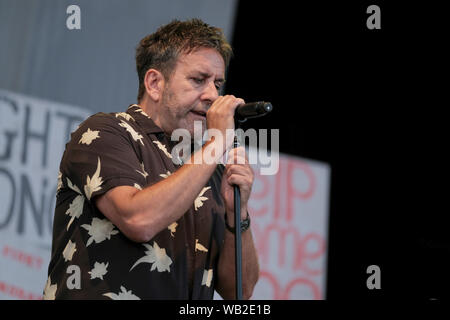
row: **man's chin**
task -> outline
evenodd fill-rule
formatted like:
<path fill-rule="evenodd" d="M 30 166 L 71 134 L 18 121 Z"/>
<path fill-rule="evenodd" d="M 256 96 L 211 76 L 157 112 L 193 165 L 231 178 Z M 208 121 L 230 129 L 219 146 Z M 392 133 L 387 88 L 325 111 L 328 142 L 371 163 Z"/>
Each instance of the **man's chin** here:
<path fill-rule="evenodd" d="M 182 137 L 183 137 L 183 140 L 196 141 L 200 141 L 203 137 L 207 128 L 206 125 L 206 120 L 194 120 L 196 121 L 191 121 L 187 123 L 181 124 L 177 129 L 172 132 L 172 139 L 178 139 Z"/>
<path fill-rule="evenodd" d="M 207 128 L 206 125 L 206 119 L 204 120 L 196 120 L 191 123 L 188 130 L 191 135 L 192 139 L 193 140 L 197 140 L 202 138 Z"/>

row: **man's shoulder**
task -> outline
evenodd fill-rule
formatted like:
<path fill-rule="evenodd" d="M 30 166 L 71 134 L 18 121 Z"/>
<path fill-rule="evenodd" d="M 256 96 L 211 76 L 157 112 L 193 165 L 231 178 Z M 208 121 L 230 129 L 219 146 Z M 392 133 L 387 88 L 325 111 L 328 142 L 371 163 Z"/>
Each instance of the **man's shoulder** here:
<path fill-rule="evenodd" d="M 108 112 L 110 113 L 102 112 L 98 112 L 93 114 L 84 120 L 78 127 L 76 131 L 82 130 L 86 130 L 88 128 L 92 129 L 95 128 L 100 129 L 111 128 L 116 129 L 121 128 L 122 131 L 124 127 L 133 126 L 134 128 L 134 120 L 128 113 L 124 112 Z"/>
<path fill-rule="evenodd" d="M 80 126 L 86 124 L 108 124 L 117 125 L 117 123 L 120 123 L 120 120 L 123 119 L 127 121 L 131 120 L 129 116 L 127 118 L 127 113 L 123 112 L 98 112 L 91 115 L 82 122 Z"/>
<path fill-rule="evenodd" d="M 126 137 L 128 131 L 138 131 L 139 129 L 134 123 L 134 119 L 127 116 L 127 113 L 121 112 L 98 112 L 91 115 L 79 124 L 79 125 L 71 134 L 70 140 L 78 142 L 83 140 L 83 137 L 103 136 L 103 138 L 106 138 L 105 133 L 108 133 L 108 137 L 112 135 L 116 136 L 120 135 Z"/>

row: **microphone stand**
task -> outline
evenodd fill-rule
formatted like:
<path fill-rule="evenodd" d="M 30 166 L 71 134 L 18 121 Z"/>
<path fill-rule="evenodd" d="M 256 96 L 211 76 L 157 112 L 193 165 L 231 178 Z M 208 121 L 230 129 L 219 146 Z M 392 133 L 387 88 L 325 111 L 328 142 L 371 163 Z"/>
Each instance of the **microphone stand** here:
<path fill-rule="evenodd" d="M 242 252 L 241 229 L 241 209 L 240 205 L 241 199 L 240 190 L 238 186 L 234 184 L 234 207 L 235 237 L 235 266 L 236 288 L 236 300 L 242 300 Z M 272 110 L 272 104 L 268 102 L 262 102 L 252 103 L 247 105 L 251 105 L 250 111 L 247 110 L 247 114 L 242 115 L 239 117 L 235 117 L 235 131 L 241 126 L 238 124 L 245 122 L 249 118 L 255 118 L 263 116 Z M 239 144 L 236 133 L 235 135 L 233 144 L 233 148 L 237 148 Z"/>
<path fill-rule="evenodd" d="M 236 300 L 242 300 L 242 255 L 241 232 L 241 209 L 240 204 L 241 200 L 239 187 L 236 185 L 234 185 L 234 207 L 235 237 L 235 266 L 236 288 Z M 239 145 L 238 140 L 236 134 L 234 137 L 233 148 L 237 148 Z"/>

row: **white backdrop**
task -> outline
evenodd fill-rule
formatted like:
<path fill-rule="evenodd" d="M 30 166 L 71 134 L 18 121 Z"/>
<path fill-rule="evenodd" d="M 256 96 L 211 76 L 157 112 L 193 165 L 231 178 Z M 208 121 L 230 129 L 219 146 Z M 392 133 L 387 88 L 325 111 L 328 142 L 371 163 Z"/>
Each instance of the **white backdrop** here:
<path fill-rule="evenodd" d="M 52 224 L 59 163 L 70 134 L 91 112 L 81 108 L 0 90 L 0 299 L 40 299 L 47 279 L 47 267 L 50 259 Z M 329 189 L 330 183 L 330 169 L 327 164 L 280 154 L 278 164 L 279 168 L 277 175 L 261 175 L 258 166 L 254 167 L 256 176 L 249 208 L 252 219 L 252 228 L 260 260 L 261 273 L 252 299 L 325 299 Z"/>

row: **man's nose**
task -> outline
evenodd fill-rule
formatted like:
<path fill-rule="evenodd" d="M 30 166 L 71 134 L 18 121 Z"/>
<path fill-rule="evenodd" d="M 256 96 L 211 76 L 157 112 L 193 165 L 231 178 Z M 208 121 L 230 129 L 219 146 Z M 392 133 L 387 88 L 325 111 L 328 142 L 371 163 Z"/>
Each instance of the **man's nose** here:
<path fill-rule="evenodd" d="M 211 104 L 219 97 L 219 94 L 214 82 L 212 81 L 208 83 L 208 84 L 205 88 L 202 94 L 201 99 Z"/>

